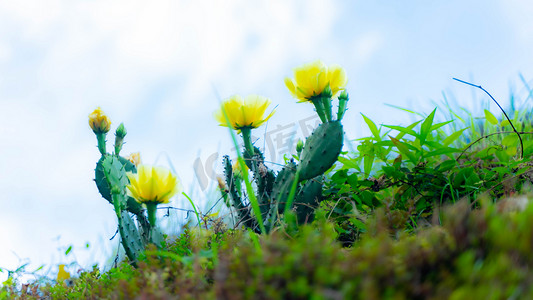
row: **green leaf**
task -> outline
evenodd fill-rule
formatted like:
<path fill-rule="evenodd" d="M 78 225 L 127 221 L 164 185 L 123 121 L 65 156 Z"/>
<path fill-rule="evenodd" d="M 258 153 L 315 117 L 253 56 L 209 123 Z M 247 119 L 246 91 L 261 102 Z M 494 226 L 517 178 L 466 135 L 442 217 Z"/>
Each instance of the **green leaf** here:
<path fill-rule="evenodd" d="M 359 170 L 359 167 L 355 159 L 350 159 L 343 157 L 339 157 L 338 160 L 343 166 L 342 169 L 355 169 Z"/>
<path fill-rule="evenodd" d="M 394 143 L 392 141 L 388 140 L 383 140 L 385 141 L 382 141 L 374 143 L 374 146 L 377 147 L 387 147 L 394 146 Z"/>
<path fill-rule="evenodd" d="M 491 112 L 486 109 L 485 108 L 484 112 L 486 120 L 490 123 L 494 125 L 496 125 L 500 122 L 498 120 Z"/>
<path fill-rule="evenodd" d="M 381 139 L 380 132 L 375 124 L 372 120 L 368 118 L 363 114 L 361 113 L 362 117 L 363 115 L 364 120 L 377 141 L 381 141 Z"/>
<path fill-rule="evenodd" d="M 425 154 L 425 157 L 431 157 L 433 156 L 444 155 L 452 153 L 461 152 L 461 151 L 455 148 L 445 147 L 443 148 L 441 148 L 434 151 L 429 152 Z"/>
<path fill-rule="evenodd" d="M 432 112 L 424 121 L 421 125 L 420 135 L 419 137 L 420 141 L 420 145 L 423 145 L 428 135 L 431 131 L 431 129 L 433 122 L 434 116 L 436 111 L 436 107 Z"/>
<path fill-rule="evenodd" d="M 396 130 L 402 133 L 411 135 L 412 136 L 416 137 L 418 136 L 415 131 L 410 128 L 405 128 L 401 126 L 389 125 L 383 125 L 384 127 Z"/>
<path fill-rule="evenodd" d="M 431 130 L 429 131 L 434 131 L 445 125 L 446 125 L 454 121 L 445 121 L 447 122 L 443 122 L 435 124 L 432 127 L 431 125 Z"/>
<path fill-rule="evenodd" d="M 503 120 L 500 124 L 502 127 L 509 126 L 510 126 L 510 122 L 506 119 L 507 120 Z"/>
<path fill-rule="evenodd" d="M 72 250 L 72 246 L 69 246 L 65 252 L 65 255 L 68 255 Z"/>
<path fill-rule="evenodd" d="M 444 146 L 448 146 L 449 145 L 459 138 L 463 133 L 464 129 L 465 130 L 469 128 L 465 128 L 463 129 L 462 129 L 453 133 L 444 139 L 443 144 Z"/>
<path fill-rule="evenodd" d="M 36 272 L 44 268 L 44 265 L 39 266 L 37 269 L 36 269 L 32 272 Z"/>
<path fill-rule="evenodd" d="M 394 137 L 389 136 L 390 139 L 398 149 L 402 155 L 404 155 L 409 158 L 410 161 L 414 164 L 416 164 L 417 160 L 415 156 L 412 152 L 409 151 L 409 147 L 407 146 L 411 146 L 394 138 Z"/>
<path fill-rule="evenodd" d="M 421 122 L 421 120 L 419 121 L 417 121 L 413 123 L 406 127 L 405 128 L 405 129 L 410 130 L 411 130 Z M 396 137 L 396 139 L 400 140 L 406 133 L 404 132 L 400 132 Z M 418 137 L 419 136 L 415 133 L 414 137 Z"/>
<path fill-rule="evenodd" d="M 369 176 L 371 171 L 372 171 L 372 168 L 375 156 L 373 155 L 368 154 L 364 156 L 364 170 L 365 176 Z"/>
<path fill-rule="evenodd" d="M 405 108 L 398 106 L 390 104 L 384 104 L 390 107 L 392 107 L 409 113 L 418 115 L 422 117 L 424 116 L 422 114 Z"/>
<path fill-rule="evenodd" d="M 514 134 L 510 134 L 504 137 L 502 141 L 502 145 L 509 147 L 514 147 L 518 145 L 518 137 L 517 135 L 513 133 Z"/>
<path fill-rule="evenodd" d="M 438 165 L 436 169 L 441 172 L 445 172 L 455 167 L 457 163 L 455 160 L 451 159 L 449 160 L 447 160 Z"/>

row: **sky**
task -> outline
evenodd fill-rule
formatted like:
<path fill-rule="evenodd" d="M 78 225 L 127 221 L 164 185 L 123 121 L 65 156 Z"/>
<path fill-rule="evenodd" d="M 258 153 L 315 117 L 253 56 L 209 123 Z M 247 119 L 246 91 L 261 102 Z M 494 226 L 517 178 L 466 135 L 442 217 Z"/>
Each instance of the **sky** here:
<path fill-rule="evenodd" d="M 524 0 L 462 1 L 361 1 L 276 0 L 266 1 L 189 1 L 20 0 L 0 2 L 0 221 L 0 282 L 7 278 L 7 271 L 29 262 L 28 271 L 45 264 L 42 274 L 54 275 L 60 262 L 68 264 L 71 273 L 98 263 L 102 269 L 109 269 L 118 239 L 109 240 L 116 231 L 116 217 L 110 204 L 100 196 L 93 181 L 95 164 L 99 157 L 95 137 L 88 125 L 88 115 L 99 105 L 112 120 L 112 131 L 123 121 L 128 131 L 122 154 L 140 152 L 144 163 L 158 164 L 173 168 L 181 179 L 185 191 L 204 213 L 217 197 L 214 187 L 223 154 L 234 156 L 228 129 L 219 126 L 213 117 L 220 100 L 235 94 L 259 94 L 271 99 L 277 111 L 265 127 L 254 131 L 257 145 L 266 149 L 267 159 L 280 162 L 283 154 L 291 151 L 294 140 L 306 136 L 317 121 L 311 104 L 296 103 L 284 85 L 284 78 L 292 76 L 292 68 L 320 59 L 325 63 L 342 65 L 348 75 L 349 109 L 344 118 L 344 128 L 349 141 L 369 134 L 361 116 L 361 112 L 379 124 L 406 124 L 413 117 L 385 104 L 402 106 L 427 114 L 446 96 L 459 105 L 476 112 L 486 98 L 483 94 L 454 81 L 452 77 L 473 81 L 487 89 L 505 106 L 511 90 L 525 103 L 528 94 L 519 74 L 529 83 L 533 78 L 533 3 Z M 180 225 L 188 221 L 184 213 L 172 213 L 162 224 L 171 231 L 179 231 Z M 171 204 L 175 208 L 191 209 L 184 196 L 177 196 Z M 69 255 L 63 254 L 68 246 L 74 247 Z"/>

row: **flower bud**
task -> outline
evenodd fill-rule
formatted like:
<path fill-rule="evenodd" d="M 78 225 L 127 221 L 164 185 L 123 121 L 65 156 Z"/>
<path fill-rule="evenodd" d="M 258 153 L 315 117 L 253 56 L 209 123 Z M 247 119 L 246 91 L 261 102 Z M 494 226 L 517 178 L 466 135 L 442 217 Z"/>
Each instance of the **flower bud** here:
<path fill-rule="evenodd" d="M 127 132 L 125 128 L 123 123 L 121 123 L 117 128 L 115 134 L 117 138 L 122 138 L 122 139 L 126 136 Z"/>
<path fill-rule="evenodd" d="M 297 142 L 296 146 L 296 150 L 298 155 L 299 156 L 303 149 L 304 145 L 303 141 L 300 138 Z"/>
<path fill-rule="evenodd" d="M 107 115 L 104 114 L 104 113 L 99 106 L 98 108 L 93 111 L 89 116 L 89 124 L 94 133 L 97 134 L 105 133 L 109 132 L 111 124 L 111 122 Z"/>
<path fill-rule="evenodd" d="M 121 151 L 124 141 L 124 137 L 126 136 L 127 132 L 125 128 L 123 123 L 121 123 L 117 128 L 115 134 L 115 154 L 119 155 L 120 151 Z"/>
<path fill-rule="evenodd" d="M 141 164 L 141 160 L 140 153 L 138 152 L 134 152 L 136 153 L 132 153 L 128 156 L 125 158 L 129 161 L 136 167 Z"/>

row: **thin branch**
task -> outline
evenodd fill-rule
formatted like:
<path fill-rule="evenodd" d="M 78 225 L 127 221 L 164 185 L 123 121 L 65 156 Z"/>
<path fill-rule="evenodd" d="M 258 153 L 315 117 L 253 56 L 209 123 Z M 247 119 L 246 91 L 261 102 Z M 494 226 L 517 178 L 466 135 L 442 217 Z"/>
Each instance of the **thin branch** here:
<path fill-rule="evenodd" d="M 491 94 L 479 85 L 476 85 L 456 78 L 452 78 L 455 80 L 462 83 L 478 88 L 485 92 L 497 105 L 503 113 L 509 122 L 513 129 L 513 130 L 518 136 L 520 143 L 520 159 L 522 159 L 524 154 L 524 150 L 523 143 L 520 133 L 516 130 L 513 124 L 508 116 L 505 111 L 494 98 Z"/>

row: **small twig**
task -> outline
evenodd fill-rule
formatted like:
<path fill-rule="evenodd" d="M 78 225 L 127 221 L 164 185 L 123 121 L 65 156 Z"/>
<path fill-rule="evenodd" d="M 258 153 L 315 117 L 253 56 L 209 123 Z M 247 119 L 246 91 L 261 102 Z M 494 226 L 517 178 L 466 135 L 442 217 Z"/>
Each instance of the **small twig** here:
<path fill-rule="evenodd" d="M 497 105 L 503 113 L 509 122 L 512 127 L 513 131 L 517 134 L 520 142 L 520 159 L 524 158 L 523 157 L 524 150 L 523 143 L 520 133 L 516 130 L 513 124 L 508 116 L 505 111 L 494 98 L 491 94 L 479 85 L 475 85 L 471 83 L 455 78 L 452 78 L 455 80 L 462 83 L 478 88 L 485 92 Z"/>
<path fill-rule="evenodd" d="M 469 144 L 461 153 L 457 158 L 456 160 L 458 160 L 465 154 L 467 150 L 480 141 L 491 136 L 501 134 L 506 134 L 513 133 L 515 132 L 507 131 L 503 131 L 501 132 L 497 132 L 486 135 L 479 138 L 475 141 Z M 517 132 L 515 133 L 524 134 L 533 134 L 533 132 Z"/>

